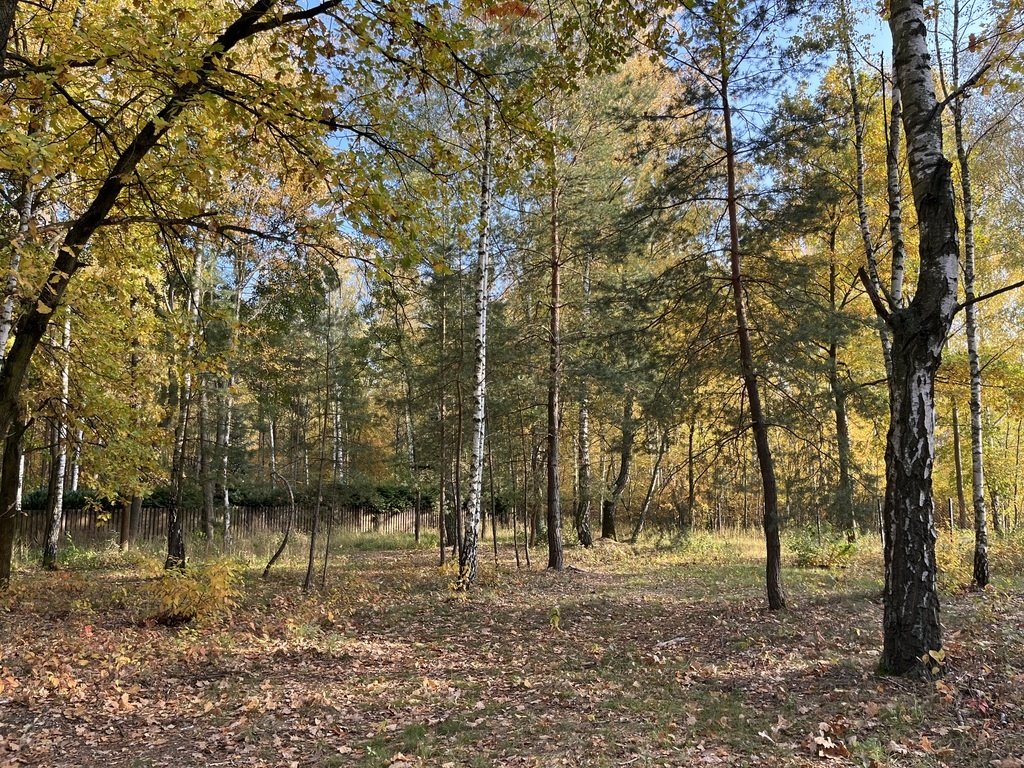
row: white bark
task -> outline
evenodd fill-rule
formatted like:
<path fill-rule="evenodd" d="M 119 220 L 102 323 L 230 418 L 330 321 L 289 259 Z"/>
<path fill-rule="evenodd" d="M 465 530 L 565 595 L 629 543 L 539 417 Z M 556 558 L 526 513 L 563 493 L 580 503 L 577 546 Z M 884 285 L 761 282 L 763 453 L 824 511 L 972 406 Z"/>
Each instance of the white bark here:
<path fill-rule="evenodd" d="M 889 23 L 894 43 L 894 73 L 902 98 L 908 165 L 918 223 L 919 265 L 916 293 L 907 308 L 893 307 L 888 319 L 893 337 L 893 370 L 890 382 L 890 423 L 886 454 L 886 521 L 893 538 L 887 553 L 888 563 L 884 607 L 884 645 L 880 668 L 896 675 L 920 668 L 922 656 L 943 646 L 936 584 L 934 503 L 932 497 L 932 471 L 935 453 L 934 385 L 941 355 L 957 306 L 959 255 L 957 226 L 950 164 L 942 153 L 942 126 L 934 87 L 923 0 L 892 0 Z"/>
<path fill-rule="evenodd" d="M 43 565 L 51 568 L 55 566 L 63 525 L 64 510 L 63 505 L 68 452 L 68 433 L 67 414 L 70 386 L 71 311 L 68 306 L 63 327 L 61 373 L 61 393 L 53 426 L 52 464 L 48 489 L 47 508 L 48 524 L 43 556 Z"/>
<path fill-rule="evenodd" d="M 978 306 L 975 302 L 975 271 L 974 208 L 970 166 L 964 132 L 963 98 L 956 97 L 953 104 L 952 114 L 961 188 L 963 225 L 963 276 L 966 301 L 966 330 L 970 383 L 970 425 L 972 468 L 972 498 L 975 517 L 975 542 L 973 580 L 977 586 L 984 587 L 989 581 L 987 515 L 985 494 L 982 413 L 982 384 L 979 348 Z M 953 0 L 953 42 L 951 56 L 953 92 L 957 93 L 960 87 L 959 58 L 959 35 L 960 7 L 959 0 Z"/>
<path fill-rule="evenodd" d="M 892 102 L 891 113 L 887 135 L 887 191 L 889 214 L 889 227 L 892 252 L 891 277 L 891 295 L 894 306 L 903 306 L 903 290 L 905 275 L 906 249 L 903 236 L 902 217 L 902 188 L 898 161 L 901 144 L 902 99 L 899 87 L 894 83 L 891 95 Z"/>
<path fill-rule="evenodd" d="M 884 294 L 877 257 L 877 248 L 872 237 L 868 215 L 865 183 L 866 171 L 866 162 L 864 145 L 865 127 L 850 34 L 852 27 L 845 1 L 842 6 L 841 36 L 847 70 L 847 77 L 851 100 L 851 109 L 854 126 L 854 140 L 856 171 L 855 193 L 858 216 L 858 225 L 868 269 L 868 274 L 878 295 Z M 877 322 L 880 341 L 887 373 L 891 375 L 892 365 L 891 341 L 888 329 L 880 317 Z"/>
<path fill-rule="evenodd" d="M 492 137 L 490 104 L 486 106 L 483 122 L 483 145 L 481 161 L 479 228 L 475 313 L 476 317 L 476 331 L 474 347 L 473 432 L 464 542 L 460 560 L 460 583 L 466 587 L 475 580 L 477 568 L 477 544 L 480 532 L 485 439 L 487 326 L 489 296 L 489 228 L 491 185 L 490 172 Z"/>

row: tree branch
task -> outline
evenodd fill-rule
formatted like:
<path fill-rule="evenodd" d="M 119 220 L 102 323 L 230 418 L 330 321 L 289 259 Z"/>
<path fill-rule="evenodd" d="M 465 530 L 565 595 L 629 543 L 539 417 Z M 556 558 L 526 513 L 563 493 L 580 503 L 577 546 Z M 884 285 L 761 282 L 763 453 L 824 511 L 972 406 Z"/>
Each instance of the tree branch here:
<path fill-rule="evenodd" d="M 957 313 L 970 306 L 995 297 L 999 295 L 1019 288 L 1024 287 L 1024 280 L 1022 280 L 999 288 L 982 295 L 969 299 L 957 305 L 955 311 Z"/>
<path fill-rule="evenodd" d="M 863 284 L 874 308 L 879 317 L 887 323 L 889 323 L 891 315 L 878 292 L 873 282 L 870 278 L 865 268 L 862 265 L 858 270 L 858 276 Z"/>

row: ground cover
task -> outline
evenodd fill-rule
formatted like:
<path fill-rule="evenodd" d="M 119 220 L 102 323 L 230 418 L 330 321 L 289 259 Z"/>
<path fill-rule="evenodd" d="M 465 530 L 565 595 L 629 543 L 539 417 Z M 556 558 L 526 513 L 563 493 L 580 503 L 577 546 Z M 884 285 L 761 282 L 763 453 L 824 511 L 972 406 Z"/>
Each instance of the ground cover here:
<path fill-rule="evenodd" d="M 570 550 L 567 572 L 517 569 L 508 547 L 482 568 L 479 587 L 462 597 L 447 587 L 452 575 L 438 569 L 432 548 L 376 549 L 343 546 L 321 592 L 302 596 L 297 560 L 261 579 L 256 562 L 236 566 L 242 580 L 230 612 L 172 628 L 155 621 L 154 587 L 160 577 L 152 559 L 107 554 L 57 573 L 23 570 L 0 604 L 0 765 L 144 767 L 152 766 L 676 766 L 703 765 L 1024 766 L 1024 601 L 1019 582 L 1005 578 L 985 593 L 953 592 L 943 602 L 950 672 L 939 680 L 891 679 L 874 673 L 881 641 L 878 552 L 862 551 L 840 568 L 786 570 L 792 608 L 779 614 L 765 611 L 756 541 L 695 539 L 688 545 L 599 545 L 592 551 Z"/>

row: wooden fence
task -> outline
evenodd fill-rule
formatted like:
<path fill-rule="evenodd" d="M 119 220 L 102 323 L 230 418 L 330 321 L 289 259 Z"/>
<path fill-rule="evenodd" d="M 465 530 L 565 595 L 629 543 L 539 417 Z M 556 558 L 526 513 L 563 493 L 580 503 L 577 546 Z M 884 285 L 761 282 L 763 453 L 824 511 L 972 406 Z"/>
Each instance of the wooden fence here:
<path fill-rule="evenodd" d="M 336 532 L 394 534 L 415 534 L 416 514 L 414 509 L 385 512 L 370 507 L 350 506 L 332 508 L 325 504 L 321 509 L 321 525 L 326 526 L 330 522 Z M 76 546 L 87 547 L 118 539 L 124 508 L 111 509 L 93 508 L 64 510 L 62 537 L 70 539 Z M 286 506 L 240 507 L 231 508 L 231 530 L 234 537 L 245 537 L 263 534 L 284 534 L 291 510 Z M 169 508 L 143 507 L 140 513 L 130 520 L 131 540 L 137 542 L 158 542 L 166 540 Z M 15 538 L 21 545 L 34 548 L 42 546 L 46 528 L 46 510 L 26 510 L 16 517 Z M 202 512 L 198 509 L 180 509 L 179 516 L 186 535 L 201 535 L 203 531 Z M 296 510 L 295 530 L 307 533 L 311 531 L 315 512 L 313 508 L 301 507 Z M 420 530 L 425 533 L 436 530 L 438 526 L 437 511 L 425 508 L 420 511 Z M 218 533 L 223 531 L 223 509 L 216 509 L 212 528 Z"/>

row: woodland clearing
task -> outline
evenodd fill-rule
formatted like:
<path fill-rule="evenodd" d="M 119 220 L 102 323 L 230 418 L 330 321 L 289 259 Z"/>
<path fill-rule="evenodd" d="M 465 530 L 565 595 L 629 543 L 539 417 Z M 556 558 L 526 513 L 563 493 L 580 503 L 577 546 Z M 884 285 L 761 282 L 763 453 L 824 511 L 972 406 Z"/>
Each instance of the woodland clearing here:
<path fill-rule="evenodd" d="M 172 629 L 146 619 L 159 562 L 112 551 L 70 561 L 57 574 L 25 569 L 0 603 L 0 765 L 144 767 L 154 766 L 673 766 L 706 765 L 1024 766 L 1024 599 L 1019 581 L 1004 580 L 984 592 L 955 591 L 943 597 L 948 672 L 936 681 L 883 677 L 875 673 L 881 640 L 880 555 L 865 544 L 842 569 L 786 569 L 793 605 L 783 613 L 764 610 L 760 553 L 755 538 L 717 539 L 699 536 L 673 546 L 599 544 L 589 551 L 570 549 L 565 573 L 517 567 L 508 546 L 481 564 L 479 587 L 467 595 L 448 589 L 454 573 L 436 568 L 437 551 L 420 547 L 378 549 L 343 541 L 323 591 L 302 595 L 297 556 L 264 580 L 254 562 L 235 564 L 240 578 L 230 611 Z"/>

